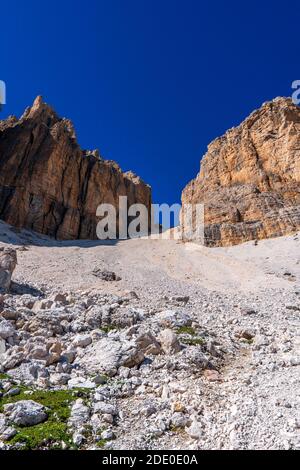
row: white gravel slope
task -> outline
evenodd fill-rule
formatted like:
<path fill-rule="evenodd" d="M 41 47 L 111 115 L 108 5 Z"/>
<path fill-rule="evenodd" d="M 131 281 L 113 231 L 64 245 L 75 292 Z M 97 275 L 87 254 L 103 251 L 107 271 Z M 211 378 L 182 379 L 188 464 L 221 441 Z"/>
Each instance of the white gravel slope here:
<path fill-rule="evenodd" d="M 113 448 L 174 448 L 285 449 L 300 449 L 300 236 L 294 235 L 226 248 L 206 248 L 193 243 L 184 244 L 173 240 L 129 240 L 117 242 L 83 241 L 58 242 L 24 231 L 17 233 L 0 222 L 0 246 L 8 245 L 18 247 L 18 264 L 13 278 L 17 288 L 35 288 L 46 292 L 59 291 L 66 292 L 83 291 L 115 294 L 121 296 L 128 290 L 135 291 L 139 298 L 139 307 L 160 312 L 164 307 L 171 308 L 164 297 L 188 296 L 189 300 L 183 309 L 203 328 L 214 334 L 227 352 L 217 381 L 211 381 L 202 375 L 184 373 L 171 367 L 162 377 L 159 366 L 153 370 L 151 378 L 153 391 L 149 392 L 145 383 L 138 384 L 135 394 L 125 399 L 116 399 L 120 417 L 115 433 L 117 438 L 108 444 Z M 168 410 L 176 401 L 189 406 L 188 413 L 192 421 L 184 431 L 166 424 Z M 93 274 L 94 269 L 114 271 L 122 280 L 109 282 L 100 279 Z M 163 396 L 157 395 L 155 382 L 163 381 L 164 385 Z M 157 407 L 148 417 L 147 400 Z M 150 421 L 145 435 L 146 417 Z"/>

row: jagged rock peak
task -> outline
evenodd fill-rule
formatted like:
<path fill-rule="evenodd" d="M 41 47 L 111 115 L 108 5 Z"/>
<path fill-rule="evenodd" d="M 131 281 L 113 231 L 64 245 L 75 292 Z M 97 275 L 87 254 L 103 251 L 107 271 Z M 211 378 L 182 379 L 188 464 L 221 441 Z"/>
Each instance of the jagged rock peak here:
<path fill-rule="evenodd" d="M 150 215 L 151 189 L 140 179 L 134 179 L 123 173 L 117 163 L 102 159 L 98 151 L 82 150 L 77 142 L 73 123 L 68 119 L 59 117 L 53 109 L 39 95 L 20 118 L 11 117 L 0 122 L 0 218 L 17 227 L 25 227 L 61 239 L 96 238 L 96 209 L 100 203 L 109 203 L 118 206 L 119 196 L 128 196 L 128 204 L 141 203 L 147 205 Z"/>
<path fill-rule="evenodd" d="M 237 244 L 248 240 L 272 237 L 291 233 L 300 229 L 300 108 L 294 104 L 290 98 L 279 97 L 271 101 L 264 103 L 260 109 L 256 110 L 238 126 L 231 129 L 211 143 L 201 162 L 200 174 L 185 187 L 182 196 L 182 202 L 192 204 L 203 203 L 205 211 L 205 243 L 212 246 Z M 183 221 L 183 227 L 188 228 Z"/>
<path fill-rule="evenodd" d="M 20 120 L 27 119 L 44 114 L 46 116 L 52 117 L 52 119 L 59 120 L 61 120 L 60 119 L 52 107 L 45 102 L 44 103 L 43 96 L 39 95 L 34 99 L 33 103 L 31 107 L 27 107 L 24 112 L 20 119 Z"/>
<path fill-rule="evenodd" d="M 45 104 L 41 95 L 38 95 L 35 99 L 32 106 L 32 110 L 34 110 L 41 109 Z"/>

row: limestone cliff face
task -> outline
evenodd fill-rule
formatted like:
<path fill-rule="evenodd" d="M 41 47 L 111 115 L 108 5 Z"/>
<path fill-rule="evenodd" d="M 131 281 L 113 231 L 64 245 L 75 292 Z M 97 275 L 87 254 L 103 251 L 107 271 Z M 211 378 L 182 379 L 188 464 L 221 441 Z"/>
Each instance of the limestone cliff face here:
<path fill-rule="evenodd" d="M 0 122 L 0 218 L 13 226 L 28 228 L 61 239 L 95 239 L 97 222 L 96 210 L 99 203 L 110 203 L 117 207 L 119 196 L 127 196 L 129 205 L 136 203 L 143 203 L 149 208 L 151 201 L 151 188 L 131 172 L 123 173 L 115 162 L 102 160 L 97 151 L 83 151 L 77 143 L 73 126 L 69 120 L 59 118 L 52 108 L 42 101 L 42 97 L 37 97 L 32 107 L 27 109 L 19 120 L 13 117 Z"/>
<path fill-rule="evenodd" d="M 240 125 L 227 131 L 225 135 L 215 140 L 208 146 L 208 150 L 201 162 L 201 170 L 197 177 L 188 184 L 182 195 L 182 202 L 191 204 L 204 203 L 205 219 L 205 244 L 209 246 L 223 246 L 236 244 L 249 240 L 280 236 L 300 229 L 300 108 L 287 98 L 276 98 L 275 100 L 265 103 L 260 109 L 255 111 Z"/>

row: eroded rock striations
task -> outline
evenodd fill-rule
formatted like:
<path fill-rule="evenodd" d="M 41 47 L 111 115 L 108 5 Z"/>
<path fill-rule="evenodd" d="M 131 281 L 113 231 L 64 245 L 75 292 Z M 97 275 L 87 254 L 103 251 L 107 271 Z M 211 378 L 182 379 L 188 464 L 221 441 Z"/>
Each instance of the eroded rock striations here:
<path fill-rule="evenodd" d="M 13 116 L 0 122 L 0 218 L 17 227 L 24 227 L 61 239 L 95 239 L 97 222 L 96 209 L 100 203 L 109 203 L 118 206 L 119 196 L 128 196 L 128 204 L 141 203 L 149 207 L 151 203 L 151 188 L 131 172 L 123 173 L 115 162 L 103 160 L 97 151 L 86 151 L 81 149 L 77 143 L 74 129 L 70 120 L 59 117 L 39 96 L 35 100 L 32 107 L 27 109 L 19 120 Z"/>
<path fill-rule="evenodd" d="M 291 233 L 300 229 L 300 108 L 287 98 L 278 98 L 264 104 L 260 109 L 255 111 L 240 125 L 227 131 L 225 135 L 215 140 L 208 146 L 208 150 L 201 162 L 201 172 L 185 188 L 182 195 L 182 202 L 191 204 L 204 203 L 205 216 L 204 243 L 209 246 L 224 246 L 236 244 L 249 240 L 273 237 Z"/>

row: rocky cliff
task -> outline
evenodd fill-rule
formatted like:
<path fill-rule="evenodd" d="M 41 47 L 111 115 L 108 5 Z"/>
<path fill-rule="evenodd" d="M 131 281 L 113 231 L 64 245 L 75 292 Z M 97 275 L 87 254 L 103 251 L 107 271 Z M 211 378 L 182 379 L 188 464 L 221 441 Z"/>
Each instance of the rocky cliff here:
<path fill-rule="evenodd" d="M 127 196 L 129 205 L 136 203 L 143 203 L 149 208 L 151 201 L 151 188 L 131 172 L 123 173 L 115 162 L 102 160 L 97 151 L 83 151 L 77 143 L 74 129 L 71 121 L 58 117 L 51 107 L 44 103 L 41 97 L 37 97 L 31 108 L 27 108 L 20 120 L 12 116 L 0 123 L 0 218 L 17 227 L 24 227 L 61 239 L 96 239 L 96 227 L 98 220 L 96 216 L 97 206 L 102 203 L 110 203 L 117 207 L 119 196 Z"/>
<path fill-rule="evenodd" d="M 205 218 L 204 243 L 209 246 L 223 246 L 236 244 L 249 240 L 280 236 L 300 229 L 300 108 L 292 103 L 290 98 L 276 98 L 275 100 L 265 103 L 260 109 L 255 111 L 240 125 L 227 131 L 225 135 L 215 140 L 208 146 L 208 150 L 201 162 L 201 170 L 197 177 L 188 184 L 182 195 L 182 204 L 193 204 L 204 203 Z"/>

